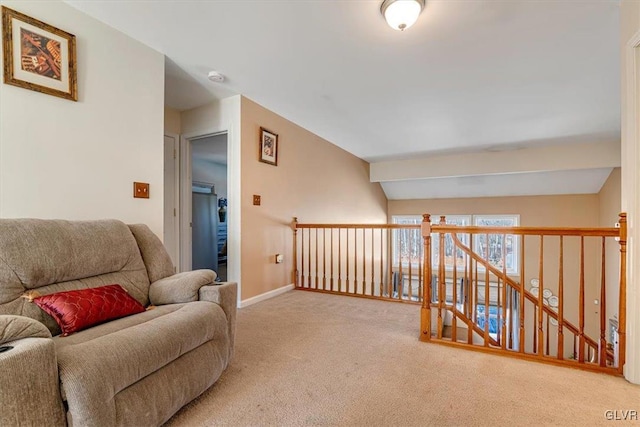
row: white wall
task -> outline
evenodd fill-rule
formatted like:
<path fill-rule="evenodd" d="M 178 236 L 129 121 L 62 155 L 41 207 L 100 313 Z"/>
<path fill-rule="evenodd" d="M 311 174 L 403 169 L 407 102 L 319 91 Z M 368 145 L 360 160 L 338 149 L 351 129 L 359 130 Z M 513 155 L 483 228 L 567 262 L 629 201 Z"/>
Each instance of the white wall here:
<path fill-rule="evenodd" d="M 130 223 L 139 222 L 148 224 L 157 235 L 162 236 L 163 226 L 163 147 L 164 55 L 59 1 L 0 1 L 4 5 L 76 35 L 78 68 L 78 103 L 4 84 L 0 84 L 0 216 L 81 219 L 116 218 Z M 150 182 L 150 199 L 133 199 L 133 181 Z"/>

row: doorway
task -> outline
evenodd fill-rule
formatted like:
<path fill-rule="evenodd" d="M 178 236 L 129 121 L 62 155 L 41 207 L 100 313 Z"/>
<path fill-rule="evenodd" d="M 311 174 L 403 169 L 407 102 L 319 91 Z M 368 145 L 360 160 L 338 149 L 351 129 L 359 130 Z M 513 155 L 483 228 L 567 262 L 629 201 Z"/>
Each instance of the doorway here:
<path fill-rule="evenodd" d="M 216 272 L 221 281 L 227 280 L 227 210 L 228 142 L 226 133 L 220 133 L 190 140 L 191 150 L 191 214 L 192 219 L 191 235 L 192 269 L 212 269 Z"/>

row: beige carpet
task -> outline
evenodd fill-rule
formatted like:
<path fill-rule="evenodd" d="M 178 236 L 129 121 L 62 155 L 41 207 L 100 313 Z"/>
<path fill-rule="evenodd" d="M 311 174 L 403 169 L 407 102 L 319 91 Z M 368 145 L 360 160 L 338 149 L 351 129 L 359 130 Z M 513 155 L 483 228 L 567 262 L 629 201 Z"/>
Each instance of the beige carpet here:
<path fill-rule="evenodd" d="M 168 421 L 170 426 L 208 426 L 215 425 L 248 426 L 276 425 L 283 426 L 312 425 L 373 426 L 478 425 L 585 425 L 612 424 L 605 419 L 605 410 L 640 410 L 640 388 L 620 378 L 418 342 L 419 310 L 417 306 L 298 291 L 293 291 L 239 311 L 235 357 L 230 366 L 214 386 Z"/>

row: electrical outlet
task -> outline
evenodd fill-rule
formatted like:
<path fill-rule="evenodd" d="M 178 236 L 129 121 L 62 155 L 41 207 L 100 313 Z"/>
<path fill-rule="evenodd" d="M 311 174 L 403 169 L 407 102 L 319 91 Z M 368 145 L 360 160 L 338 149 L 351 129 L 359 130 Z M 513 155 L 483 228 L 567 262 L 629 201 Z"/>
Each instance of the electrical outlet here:
<path fill-rule="evenodd" d="M 253 195 L 253 205 L 258 206 L 262 205 L 261 204 L 261 196 L 259 195 Z"/>
<path fill-rule="evenodd" d="M 149 183 L 134 182 L 134 190 L 133 197 L 136 198 L 149 198 Z"/>
<path fill-rule="evenodd" d="M 281 254 L 276 254 L 275 256 L 275 260 L 276 264 L 279 264 L 283 262 L 283 255 Z"/>

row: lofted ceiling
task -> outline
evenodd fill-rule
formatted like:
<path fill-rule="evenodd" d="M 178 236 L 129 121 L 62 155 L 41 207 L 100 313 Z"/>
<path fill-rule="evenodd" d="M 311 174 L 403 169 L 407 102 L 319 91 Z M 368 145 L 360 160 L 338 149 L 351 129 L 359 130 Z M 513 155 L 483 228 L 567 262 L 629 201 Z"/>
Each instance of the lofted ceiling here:
<path fill-rule="evenodd" d="M 512 0 L 471 1 L 429 0 L 416 25 L 401 33 L 388 27 L 379 11 L 381 1 L 269 0 L 205 1 L 66 1 L 70 4 L 167 55 L 165 104 L 182 111 L 228 96 L 241 94 L 373 164 L 380 162 L 455 153 L 494 152 L 526 147 L 584 143 L 620 143 L 619 1 L 565 0 L 548 1 Z M 437 183 L 443 190 L 427 192 L 427 184 L 398 180 L 381 181 L 389 198 L 466 197 L 479 195 L 465 180 L 446 178 Z M 555 185 L 552 174 L 538 183 L 549 182 L 544 188 L 522 188 L 520 193 L 561 194 L 598 191 L 605 166 L 560 176 L 567 185 Z M 513 180 L 528 182 L 526 176 L 515 178 L 495 171 L 483 182 L 492 184 L 491 195 L 514 195 Z M 209 70 L 216 70 L 228 77 L 224 84 L 211 83 L 206 77 Z"/>

